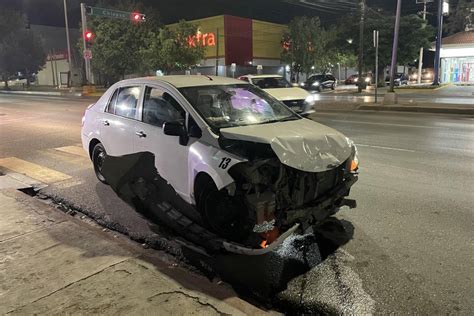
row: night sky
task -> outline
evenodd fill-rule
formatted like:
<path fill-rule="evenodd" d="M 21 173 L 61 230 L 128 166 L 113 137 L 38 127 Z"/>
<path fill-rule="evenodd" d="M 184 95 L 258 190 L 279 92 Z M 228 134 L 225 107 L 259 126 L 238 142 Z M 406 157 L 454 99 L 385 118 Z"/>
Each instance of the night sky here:
<path fill-rule="evenodd" d="M 164 23 L 171 23 L 183 18 L 189 20 L 223 14 L 227 14 L 263 20 L 278 23 L 288 23 L 292 17 L 302 15 L 319 16 L 325 24 L 335 23 L 342 14 L 349 12 L 356 13 L 358 0 L 306 0 L 316 2 L 319 7 L 314 9 L 294 4 L 295 0 L 161 0 L 157 1 L 149 0 L 141 0 L 144 4 L 152 6 L 159 10 L 161 18 Z M 60 26 L 64 26 L 63 0 L 0 0 L 0 9 L 7 7 L 12 7 L 23 11 L 29 19 L 31 24 L 36 24 Z M 79 25 L 80 17 L 79 2 L 85 2 L 90 5 L 94 5 L 97 0 L 67 0 L 70 23 L 71 28 Z M 397 0 L 367 0 L 368 6 L 374 9 L 380 8 L 389 13 L 394 14 Z M 416 0 L 403 0 L 403 14 L 415 13 L 422 10 L 422 5 L 416 4 Z M 432 4 L 428 6 L 428 11 L 435 12 L 437 7 Z M 451 0 L 452 4 L 458 0 Z M 343 4 L 337 5 L 338 1 Z"/>

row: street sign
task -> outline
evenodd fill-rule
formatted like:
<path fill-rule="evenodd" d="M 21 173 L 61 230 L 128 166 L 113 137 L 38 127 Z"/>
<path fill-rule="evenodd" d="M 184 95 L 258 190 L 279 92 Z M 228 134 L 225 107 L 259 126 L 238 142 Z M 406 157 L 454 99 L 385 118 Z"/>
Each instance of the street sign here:
<path fill-rule="evenodd" d="M 263 70 L 263 65 L 257 65 L 257 70 Z"/>
<path fill-rule="evenodd" d="M 113 18 L 123 19 L 130 20 L 131 18 L 131 13 L 129 12 L 114 10 L 102 8 L 94 7 L 88 7 L 86 11 L 87 14 L 93 16 L 99 16 Z"/>
<path fill-rule="evenodd" d="M 84 59 L 92 59 L 92 51 L 90 49 L 86 49 L 83 51 L 83 55 Z"/>

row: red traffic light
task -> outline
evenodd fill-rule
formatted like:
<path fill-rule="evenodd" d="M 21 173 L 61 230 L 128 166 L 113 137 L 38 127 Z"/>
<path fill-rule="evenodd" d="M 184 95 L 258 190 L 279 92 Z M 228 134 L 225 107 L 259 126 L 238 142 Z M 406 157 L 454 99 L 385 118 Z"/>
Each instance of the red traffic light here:
<path fill-rule="evenodd" d="M 89 31 L 86 31 L 84 34 L 85 39 L 88 41 L 90 41 L 93 37 L 93 33 Z"/>
<path fill-rule="evenodd" d="M 145 20 L 145 15 L 141 13 L 135 12 L 134 11 L 131 15 L 131 20 L 135 22 L 144 22 Z"/>

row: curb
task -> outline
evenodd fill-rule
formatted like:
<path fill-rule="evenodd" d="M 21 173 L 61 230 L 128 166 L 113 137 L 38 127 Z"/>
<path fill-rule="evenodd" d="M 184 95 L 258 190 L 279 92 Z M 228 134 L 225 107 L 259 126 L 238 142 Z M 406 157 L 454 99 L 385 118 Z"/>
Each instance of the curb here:
<path fill-rule="evenodd" d="M 24 95 L 33 95 L 54 96 L 74 96 L 78 97 L 83 96 L 83 94 L 78 92 L 74 93 L 67 92 L 49 91 L 16 91 L 0 90 L 0 93 L 3 94 Z"/>
<path fill-rule="evenodd" d="M 361 105 L 357 107 L 357 110 L 361 110 L 384 111 L 391 111 L 414 112 L 434 113 L 451 114 L 474 115 L 474 108 L 470 109 L 471 108 L 437 108 L 418 106 L 407 106 L 387 105 L 383 106 L 375 105 Z"/>

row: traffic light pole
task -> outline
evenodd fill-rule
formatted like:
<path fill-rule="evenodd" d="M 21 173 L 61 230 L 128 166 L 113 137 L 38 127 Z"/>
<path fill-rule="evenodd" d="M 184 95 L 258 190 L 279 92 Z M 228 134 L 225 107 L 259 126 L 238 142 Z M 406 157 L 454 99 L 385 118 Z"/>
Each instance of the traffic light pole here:
<path fill-rule="evenodd" d="M 87 49 L 85 36 L 85 32 L 87 31 L 87 29 L 86 6 L 84 2 L 80 4 L 81 12 L 81 21 L 82 29 L 83 47 L 84 51 L 83 51 L 85 67 L 85 71 L 86 83 L 89 84 L 91 83 L 91 70 L 90 59 L 86 57 L 85 53 Z"/>
<path fill-rule="evenodd" d="M 67 43 L 68 63 L 69 70 L 68 75 L 68 87 L 71 86 L 71 79 L 72 75 L 71 68 L 72 70 L 71 53 L 70 40 L 68 23 L 67 8 L 67 0 L 65 0 L 63 1 L 64 7 L 65 22 L 66 34 Z"/>

